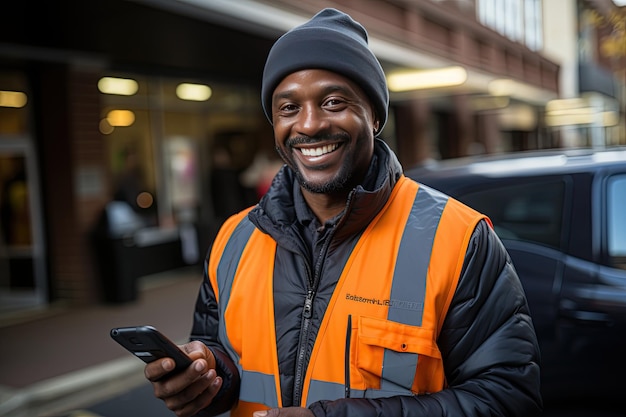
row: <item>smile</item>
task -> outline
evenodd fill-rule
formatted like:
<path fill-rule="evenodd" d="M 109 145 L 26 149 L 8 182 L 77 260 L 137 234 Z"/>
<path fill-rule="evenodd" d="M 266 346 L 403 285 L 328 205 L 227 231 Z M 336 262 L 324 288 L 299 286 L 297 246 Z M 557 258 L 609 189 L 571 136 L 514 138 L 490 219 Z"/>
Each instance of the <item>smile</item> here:
<path fill-rule="evenodd" d="M 300 152 L 305 156 L 314 157 L 321 156 L 325 154 L 330 153 L 337 149 L 339 146 L 339 144 L 331 144 L 320 147 L 314 148 L 299 148 Z"/>

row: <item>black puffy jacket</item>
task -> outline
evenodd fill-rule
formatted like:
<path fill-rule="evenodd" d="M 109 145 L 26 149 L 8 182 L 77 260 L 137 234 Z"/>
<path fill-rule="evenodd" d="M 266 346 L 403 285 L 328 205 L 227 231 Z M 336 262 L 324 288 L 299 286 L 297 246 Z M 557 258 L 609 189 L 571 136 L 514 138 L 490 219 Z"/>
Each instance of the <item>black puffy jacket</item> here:
<path fill-rule="evenodd" d="M 430 395 L 401 396 L 379 399 L 344 399 L 314 403 L 310 407 L 316 416 L 339 417 L 400 416 L 407 417 L 466 416 L 514 416 L 527 417 L 540 414 L 542 406 L 539 382 L 539 349 L 524 293 L 508 254 L 491 227 L 483 220 L 477 226 L 470 241 L 459 283 L 437 342 L 443 358 L 448 388 Z M 315 289 L 314 317 L 321 318 L 334 289 L 336 273 L 330 273 L 328 267 L 320 274 L 322 262 L 317 260 L 343 259 L 351 245 L 386 202 L 402 170 L 395 156 L 383 142 L 377 140 L 375 155 L 369 174 L 370 191 L 357 187 L 349 197 L 345 213 L 331 234 L 324 239 L 318 249 L 324 255 L 315 261 L 310 247 L 300 235 L 294 205 L 294 193 L 299 193 L 293 172 L 285 166 L 277 175 L 268 193 L 249 214 L 249 219 L 260 229 L 277 240 L 277 259 L 286 259 L 282 264 L 294 269 L 293 273 L 281 274 L 291 281 L 274 284 L 276 289 L 291 288 L 275 295 L 276 330 L 283 406 L 299 404 L 303 378 L 319 325 L 318 319 L 304 336 L 301 327 L 304 301 L 308 290 Z M 191 339 L 203 341 L 215 354 L 218 364 L 218 372 L 225 380 L 216 401 L 200 415 L 215 415 L 229 409 L 238 397 L 239 379 L 236 368 L 217 341 L 218 311 L 213 290 L 205 276 L 197 300 Z"/>

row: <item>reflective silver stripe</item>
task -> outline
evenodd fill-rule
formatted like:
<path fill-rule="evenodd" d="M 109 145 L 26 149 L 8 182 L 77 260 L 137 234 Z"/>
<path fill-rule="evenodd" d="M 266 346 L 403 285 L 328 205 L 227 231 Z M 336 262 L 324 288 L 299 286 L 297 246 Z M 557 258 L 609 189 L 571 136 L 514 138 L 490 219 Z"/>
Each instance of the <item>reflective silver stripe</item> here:
<path fill-rule="evenodd" d="M 232 233 L 226 245 L 217 267 L 217 279 L 219 290 L 219 307 L 221 320 L 223 320 L 230 296 L 233 282 L 242 253 L 255 227 L 245 216 Z M 226 325 L 219 326 L 218 335 L 219 339 L 239 369 L 241 375 L 241 367 L 239 363 L 239 357 L 231 345 L 226 333 Z"/>
<path fill-rule="evenodd" d="M 420 185 L 407 221 L 400 244 L 396 262 L 390 298 L 392 302 L 388 312 L 388 320 L 414 326 L 421 326 L 425 297 L 427 274 L 435 236 L 442 213 L 448 200 L 447 196 L 427 187 Z M 401 352 L 385 349 L 383 363 L 381 386 L 382 391 L 410 390 L 412 385 L 418 362 L 418 355 L 414 353 Z"/>
<path fill-rule="evenodd" d="M 361 396 L 361 398 L 383 398 L 400 395 L 412 396 L 415 395 L 412 391 L 401 387 L 399 387 L 393 390 L 386 390 L 382 389 L 376 390 L 372 389 L 368 390 L 354 390 L 351 392 L 358 392 Z"/>
<path fill-rule="evenodd" d="M 330 400 L 344 398 L 345 388 L 343 384 L 340 384 L 317 380 L 312 380 L 310 385 L 309 394 L 306 405 L 307 407 L 313 403 L 320 400 Z M 352 398 L 382 398 L 397 395 L 414 395 L 410 390 L 400 387 L 398 387 L 390 391 L 388 390 L 358 390 L 354 389 L 350 390 Z"/>
<path fill-rule="evenodd" d="M 272 408 L 278 407 L 277 391 L 276 390 L 274 376 L 257 372 L 249 371 L 244 370 L 241 375 L 240 400 L 256 403 L 264 404 Z"/>
<path fill-rule="evenodd" d="M 310 384 L 309 393 L 307 400 L 307 407 L 314 402 L 321 400 L 332 400 L 336 399 L 343 398 L 345 393 L 345 388 L 344 384 L 340 384 L 324 381 L 316 380 L 312 380 Z"/>
<path fill-rule="evenodd" d="M 395 390 L 402 389 L 406 390 L 411 387 L 414 379 L 418 361 L 418 356 L 416 353 L 402 352 L 397 352 L 385 348 L 384 352 L 381 385 L 381 390 Z"/>
<path fill-rule="evenodd" d="M 397 257 L 390 298 L 393 302 L 389 309 L 388 316 L 389 320 L 415 326 L 421 326 L 426 286 L 426 279 L 435 236 L 443 210 L 447 202 L 447 196 L 420 185 L 410 213 L 405 226 Z"/>
<path fill-rule="evenodd" d="M 227 301 L 230 296 L 230 292 L 231 288 L 241 255 L 255 228 L 255 226 L 245 216 L 236 227 L 232 233 L 225 247 L 217 268 L 217 277 L 220 294 L 220 303 L 223 296 Z M 224 307 L 228 303 L 221 303 Z"/>

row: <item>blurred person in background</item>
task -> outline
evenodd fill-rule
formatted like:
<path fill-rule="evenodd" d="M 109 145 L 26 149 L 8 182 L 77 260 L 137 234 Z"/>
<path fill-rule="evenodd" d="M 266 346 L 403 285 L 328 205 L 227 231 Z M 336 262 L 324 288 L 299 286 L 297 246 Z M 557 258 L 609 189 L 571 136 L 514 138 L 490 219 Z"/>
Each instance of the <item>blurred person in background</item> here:
<path fill-rule="evenodd" d="M 231 416 L 429 416 L 532 416 L 541 413 L 539 350 L 523 289 L 508 255 L 485 216 L 451 198 L 405 177 L 396 156 L 379 137 L 388 115 L 388 93 L 384 72 L 368 46 L 366 30 L 349 16 L 332 8 L 323 10 L 306 23 L 287 32 L 272 47 L 265 66 L 262 85 L 262 106 L 274 129 L 275 147 L 285 163 L 257 206 L 228 218 L 215 240 L 205 263 L 205 276 L 197 300 L 190 343 L 180 346 L 195 361 L 183 373 L 168 375 L 175 365 L 169 357 L 146 365 L 145 376 L 152 382 L 155 395 L 179 416 L 208 416 L 230 411 Z"/>
<path fill-rule="evenodd" d="M 127 147 L 122 150 L 120 154 L 122 161 L 122 166 L 121 171 L 116 179 L 113 200 L 127 202 L 137 213 L 141 213 L 141 208 L 138 203 L 138 198 L 141 192 L 146 190 L 145 182 L 142 168 L 140 162 L 140 158 L 137 151 L 131 147 Z"/>
<path fill-rule="evenodd" d="M 214 149 L 212 153 L 213 162 L 210 176 L 211 192 L 211 198 L 213 205 L 214 215 L 218 221 L 222 222 L 236 212 L 240 211 L 248 205 L 245 191 L 239 179 L 239 171 L 233 166 L 232 157 L 228 148 L 222 145 L 217 145 Z"/>
<path fill-rule="evenodd" d="M 120 202 L 126 203 L 133 211 L 145 226 L 156 226 L 158 222 L 156 204 L 152 197 L 154 193 L 148 190 L 147 182 L 145 176 L 143 162 L 140 152 L 133 146 L 129 146 L 121 150 L 119 156 L 121 159 L 121 169 L 115 180 L 112 202 L 115 205 L 121 206 Z M 150 196 L 149 200 L 145 200 L 146 196 Z"/>
<path fill-rule="evenodd" d="M 261 151 L 256 154 L 251 165 L 241 173 L 241 182 L 248 187 L 254 189 L 256 197 L 259 199 L 263 197 L 268 191 L 275 176 L 282 166 L 284 161 L 272 155 L 268 155 L 265 151 Z"/>

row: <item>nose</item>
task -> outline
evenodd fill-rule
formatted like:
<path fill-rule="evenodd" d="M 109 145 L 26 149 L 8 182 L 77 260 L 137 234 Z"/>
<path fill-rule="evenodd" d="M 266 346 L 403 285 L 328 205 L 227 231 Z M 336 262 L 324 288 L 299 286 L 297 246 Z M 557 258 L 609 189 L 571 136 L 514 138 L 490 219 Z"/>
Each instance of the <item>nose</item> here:
<path fill-rule="evenodd" d="M 297 117 L 296 125 L 294 127 L 299 133 L 308 136 L 314 136 L 322 131 L 327 130 L 330 125 L 330 119 L 327 113 L 318 106 L 311 104 L 303 105 Z"/>

